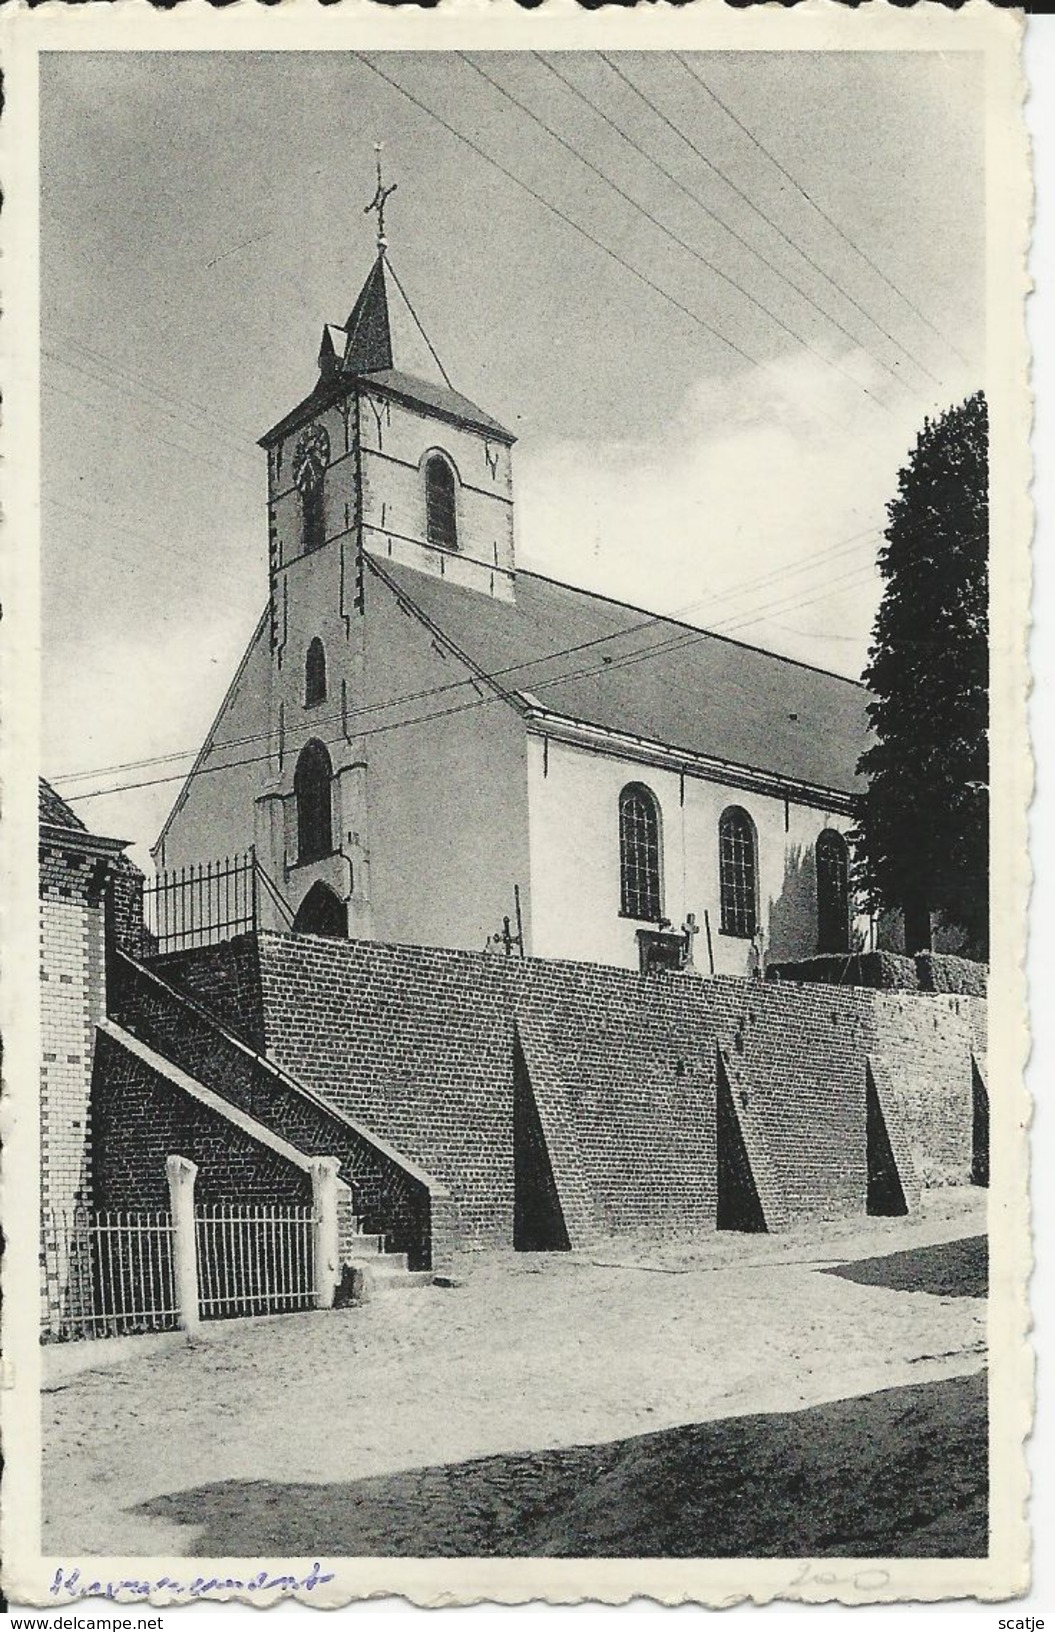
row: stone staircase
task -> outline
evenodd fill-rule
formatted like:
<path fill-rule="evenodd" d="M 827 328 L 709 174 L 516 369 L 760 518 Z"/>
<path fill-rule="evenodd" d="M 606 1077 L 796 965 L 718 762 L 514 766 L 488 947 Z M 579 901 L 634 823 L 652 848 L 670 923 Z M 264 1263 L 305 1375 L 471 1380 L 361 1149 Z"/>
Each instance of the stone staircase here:
<path fill-rule="evenodd" d="M 410 1270 L 408 1253 L 388 1249 L 385 1235 L 364 1231 L 357 1220 L 353 1220 L 354 1229 L 341 1245 L 341 1278 L 342 1298 L 351 1301 L 368 1301 L 376 1296 L 393 1292 L 406 1291 L 430 1284 L 434 1278 L 432 1270 Z"/>
<path fill-rule="evenodd" d="M 447 1199 L 447 1192 L 365 1126 L 324 1101 L 240 1037 L 186 992 L 175 989 L 152 969 L 118 952 L 109 971 L 107 1029 L 125 1032 L 124 1045 L 154 1054 L 154 1065 L 200 1099 L 207 1098 L 247 1135 L 266 1141 L 282 1140 L 302 1157 L 336 1156 L 348 1178 L 338 1177 L 338 1259 L 342 1272 L 342 1301 L 428 1285 L 435 1272 L 431 1226 L 434 1205 Z"/>

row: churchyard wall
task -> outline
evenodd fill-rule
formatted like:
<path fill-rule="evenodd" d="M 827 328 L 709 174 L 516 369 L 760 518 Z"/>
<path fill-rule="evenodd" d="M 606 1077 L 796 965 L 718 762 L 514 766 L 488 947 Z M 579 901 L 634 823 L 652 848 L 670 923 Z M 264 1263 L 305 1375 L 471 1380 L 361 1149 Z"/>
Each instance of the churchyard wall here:
<path fill-rule="evenodd" d="M 866 1065 L 869 1060 L 907 1196 L 917 1199 L 921 1186 L 971 1182 L 971 1056 L 984 1032 L 985 1003 L 973 997 L 871 991 L 688 974 L 643 976 L 592 964 L 267 934 L 259 936 L 260 1009 L 269 1056 L 322 1099 L 362 1121 L 451 1189 L 465 1241 L 478 1245 L 511 1246 L 515 1200 L 514 1061 L 518 1044 L 545 1138 L 571 1246 L 619 1232 L 658 1236 L 715 1227 L 718 1209 L 717 1096 L 719 1056 L 768 1229 L 820 1215 L 864 1212 L 867 1198 Z M 225 956 L 247 967 L 244 948 L 203 954 L 193 977 L 200 1001 L 212 979 L 228 1004 L 233 980 L 221 969 Z M 188 980 L 187 972 L 169 964 L 168 978 Z"/>

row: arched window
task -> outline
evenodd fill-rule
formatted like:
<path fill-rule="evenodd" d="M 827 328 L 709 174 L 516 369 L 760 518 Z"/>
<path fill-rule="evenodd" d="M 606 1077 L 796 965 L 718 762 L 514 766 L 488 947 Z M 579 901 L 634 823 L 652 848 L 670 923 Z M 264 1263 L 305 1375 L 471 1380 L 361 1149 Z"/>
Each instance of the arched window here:
<path fill-rule="evenodd" d="M 457 549 L 457 531 L 455 477 L 453 469 L 446 459 L 439 455 L 430 455 L 425 466 L 427 541 L 449 549 Z"/>
<path fill-rule="evenodd" d="M 303 536 L 303 549 L 305 553 L 318 549 L 325 541 L 324 488 L 324 476 L 320 473 L 303 482 L 301 489 Z"/>
<path fill-rule="evenodd" d="M 755 936 L 757 928 L 757 857 L 754 825 L 747 813 L 739 807 L 730 807 L 721 816 L 719 826 L 719 854 L 721 927 L 724 934 L 750 939 Z"/>
<path fill-rule="evenodd" d="M 305 667 L 305 706 L 312 706 L 325 700 L 327 691 L 325 651 L 321 639 L 315 636 L 310 643 L 307 653 Z"/>
<path fill-rule="evenodd" d="M 828 828 L 819 835 L 816 846 L 818 948 L 819 953 L 843 953 L 849 951 L 849 857 L 846 841 L 838 831 Z"/>
<path fill-rule="evenodd" d="M 324 857 L 332 852 L 332 830 L 331 797 L 332 765 L 327 749 L 319 740 L 311 740 L 303 749 L 298 760 L 294 780 L 298 833 L 298 861 L 303 862 Z"/>
<path fill-rule="evenodd" d="M 657 803 L 649 789 L 640 784 L 630 784 L 621 791 L 619 804 L 621 888 L 621 910 L 624 916 L 655 923 L 662 917 L 659 816 Z"/>

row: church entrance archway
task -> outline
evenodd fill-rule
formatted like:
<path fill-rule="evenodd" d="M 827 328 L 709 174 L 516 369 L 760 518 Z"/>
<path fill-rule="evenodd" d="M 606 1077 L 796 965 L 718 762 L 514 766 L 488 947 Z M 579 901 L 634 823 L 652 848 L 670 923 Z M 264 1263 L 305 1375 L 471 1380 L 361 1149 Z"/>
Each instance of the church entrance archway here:
<path fill-rule="evenodd" d="M 310 934 L 335 938 L 348 938 L 347 906 L 330 887 L 319 881 L 307 893 L 294 918 L 292 929 L 294 934 Z"/>

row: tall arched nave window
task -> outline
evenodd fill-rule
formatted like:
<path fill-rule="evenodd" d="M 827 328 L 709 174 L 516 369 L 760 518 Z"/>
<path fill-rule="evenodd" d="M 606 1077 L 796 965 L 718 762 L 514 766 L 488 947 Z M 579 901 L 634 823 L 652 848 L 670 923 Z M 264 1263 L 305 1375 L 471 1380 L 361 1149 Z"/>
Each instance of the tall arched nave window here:
<path fill-rule="evenodd" d="M 746 811 L 739 807 L 730 807 L 723 812 L 719 825 L 719 860 L 721 923 L 722 932 L 727 935 L 750 939 L 755 936 L 757 929 L 757 845 L 754 824 Z"/>
<path fill-rule="evenodd" d="M 623 789 L 619 799 L 621 910 L 624 916 L 648 922 L 658 922 L 662 915 L 661 892 L 660 825 L 658 805 L 652 792 L 642 784 L 630 784 Z"/>
<path fill-rule="evenodd" d="M 846 840 L 838 831 L 828 828 L 819 835 L 816 846 L 818 953 L 841 953 L 849 951 L 849 857 Z"/>

